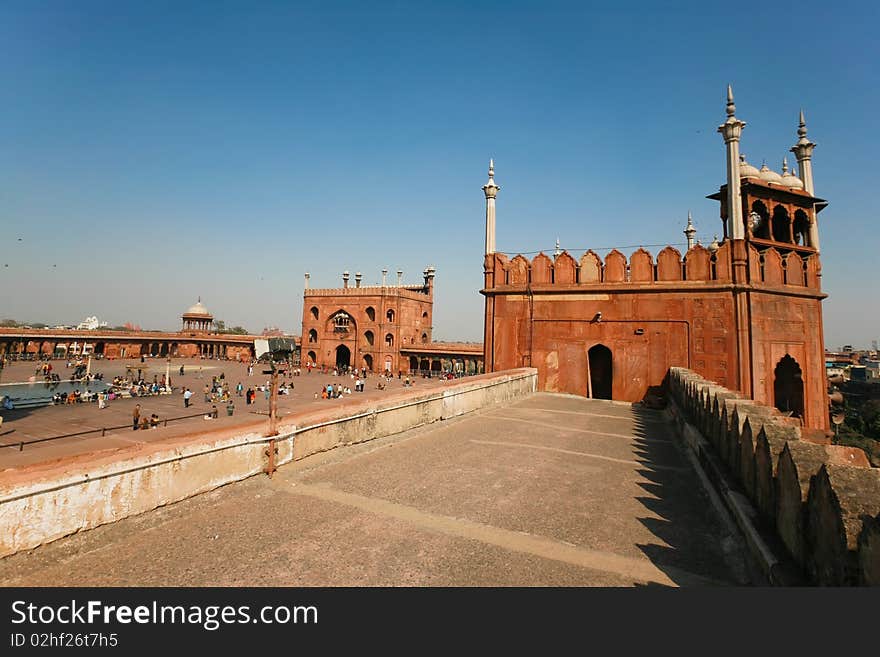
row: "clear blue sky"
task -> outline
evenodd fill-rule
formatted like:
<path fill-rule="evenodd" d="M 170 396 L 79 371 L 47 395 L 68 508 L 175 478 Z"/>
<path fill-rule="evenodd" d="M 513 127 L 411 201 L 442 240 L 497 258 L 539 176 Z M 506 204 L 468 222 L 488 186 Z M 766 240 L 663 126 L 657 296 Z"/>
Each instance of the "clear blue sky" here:
<path fill-rule="evenodd" d="M 827 346 L 866 345 L 880 337 L 878 297 L 877 187 L 868 154 L 879 151 L 880 79 L 877 2 L 659 3 L 445 2 L 441 3 L 143 2 L 6 2 L 0 12 L 0 318 L 72 324 L 93 313 L 115 325 L 129 320 L 146 328 L 178 328 L 180 313 L 200 296 L 216 317 L 258 332 L 268 324 L 299 333 L 304 271 L 310 271 L 314 287 L 339 286 L 342 270 L 363 271 L 365 283 L 378 283 L 383 266 L 415 283 L 428 263 L 436 266 L 435 339 L 480 340 L 484 200 L 487 160 L 493 155 L 499 184 L 497 246 L 504 251 L 552 250 L 556 236 L 569 249 L 680 242 L 688 208 L 705 244 L 720 230 L 717 203 L 704 199 L 724 182 L 724 145 L 715 128 L 723 121 L 725 86 L 733 83 L 739 117 L 747 122 L 741 149 L 756 167 L 765 159 L 776 171 L 796 138 L 797 111 L 803 106 L 813 141 L 815 192 L 831 202 L 821 217 Z"/>

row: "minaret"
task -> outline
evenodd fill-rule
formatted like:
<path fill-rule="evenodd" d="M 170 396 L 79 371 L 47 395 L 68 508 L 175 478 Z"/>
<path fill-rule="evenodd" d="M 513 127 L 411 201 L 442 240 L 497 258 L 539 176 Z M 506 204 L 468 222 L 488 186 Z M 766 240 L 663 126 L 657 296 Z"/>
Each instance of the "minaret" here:
<path fill-rule="evenodd" d="M 728 84 L 727 95 L 727 120 L 717 129 L 723 136 L 727 149 L 727 236 L 734 240 L 741 240 L 745 238 L 745 233 L 743 220 L 739 171 L 739 143 L 742 130 L 746 123 L 735 118 L 735 107 L 732 89 Z"/>
<path fill-rule="evenodd" d="M 686 229 L 683 232 L 687 239 L 688 251 L 695 245 L 694 237 L 697 232 L 692 223 L 692 217 L 690 209 L 688 212 L 687 225 Z"/>
<path fill-rule="evenodd" d="M 558 237 L 556 239 L 554 255 L 557 257 L 561 254 L 560 241 Z"/>
<path fill-rule="evenodd" d="M 494 177 L 494 160 L 490 158 L 489 171 L 488 169 L 489 180 L 482 188 L 486 198 L 486 239 L 485 254 L 495 253 L 495 225 L 496 221 L 495 206 L 495 201 L 497 193 L 501 188 L 495 184 Z"/>
<path fill-rule="evenodd" d="M 804 188 L 807 193 L 814 197 L 814 189 L 812 176 L 811 159 L 813 150 L 817 144 L 811 142 L 807 137 L 807 132 L 803 110 L 800 110 L 799 125 L 798 131 L 799 139 L 795 146 L 789 150 L 796 155 L 801 180 L 804 182 Z"/>
<path fill-rule="evenodd" d="M 307 290 L 309 289 L 310 279 L 310 275 L 307 271 L 304 275 L 304 289 Z"/>
<path fill-rule="evenodd" d="M 811 161 L 812 153 L 816 145 L 807 138 L 807 129 L 803 109 L 799 114 L 798 142 L 790 150 L 797 158 L 800 177 L 804 184 L 804 191 L 815 197 L 814 190 Z M 809 236 L 810 246 L 819 251 L 819 235 L 817 218 L 814 210 L 814 215 L 810 223 Z"/>

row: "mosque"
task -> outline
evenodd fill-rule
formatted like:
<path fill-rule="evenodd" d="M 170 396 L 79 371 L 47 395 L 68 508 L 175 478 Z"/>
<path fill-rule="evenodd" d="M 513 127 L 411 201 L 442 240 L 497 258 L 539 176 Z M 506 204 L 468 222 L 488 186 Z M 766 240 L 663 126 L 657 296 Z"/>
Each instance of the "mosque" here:
<path fill-rule="evenodd" d="M 494 163 L 490 161 L 489 180 L 483 187 L 486 203 L 484 275 L 484 357 L 486 372 L 525 366 L 537 367 L 539 389 L 635 403 L 662 384 L 670 366 L 686 367 L 711 380 L 800 419 L 805 429 L 828 432 L 829 420 L 824 355 L 820 251 L 818 215 L 828 202 L 815 196 L 811 162 L 815 144 L 809 140 L 803 111 L 792 152 L 797 163 L 797 174 L 783 160 L 782 173 L 750 165 L 740 153 L 740 139 L 746 123 L 737 117 L 732 90 L 728 87 L 726 119 L 718 128 L 726 148 L 726 183 L 707 198 L 719 201 L 722 238 L 706 247 L 693 241 L 695 231 L 690 221 L 685 231 L 689 247 L 684 255 L 670 245 L 653 255 L 641 248 L 628 256 L 614 249 L 602 257 L 591 250 L 581 254 L 558 253 L 531 258 L 497 252 L 495 245 L 497 185 L 494 178 Z"/>

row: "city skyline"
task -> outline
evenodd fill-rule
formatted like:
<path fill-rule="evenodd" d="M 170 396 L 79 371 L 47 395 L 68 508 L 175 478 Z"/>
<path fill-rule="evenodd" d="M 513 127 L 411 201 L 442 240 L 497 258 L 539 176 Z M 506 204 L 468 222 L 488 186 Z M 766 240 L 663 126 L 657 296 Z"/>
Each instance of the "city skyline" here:
<path fill-rule="evenodd" d="M 375 8 L 308 9 L 268 4 L 255 11 L 233 5 L 218 13 L 208 4 L 119 7 L 107 3 L 37 6 L 13 3 L 0 10 L 7 58 L 0 65 L 4 102 L 0 110 L 3 246 L 0 315 L 24 321 L 68 324 L 94 314 L 113 325 L 131 322 L 150 329 L 178 329 L 180 314 L 200 296 L 216 318 L 256 333 L 271 325 L 299 334 L 304 272 L 312 273 L 312 287 L 340 287 L 342 271 L 363 272 L 364 285 L 381 283 L 381 269 L 404 270 L 404 283 L 417 283 L 427 265 L 436 266 L 435 339 L 479 341 L 482 337 L 483 185 L 490 156 L 496 159 L 498 249 L 507 252 L 554 252 L 556 237 L 573 255 L 619 247 L 627 256 L 641 245 L 681 244 L 689 209 L 703 245 L 722 232 L 717 202 L 704 199 L 724 182 L 724 145 L 715 128 L 723 121 L 726 84 L 732 83 L 744 129 L 741 149 L 753 165 L 779 169 L 796 137 L 798 111 L 804 108 L 810 137 L 819 144 L 813 159 L 816 194 L 831 201 L 821 216 L 825 345 L 866 347 L 880 335 L 880 310 L 864 301 L 873 297 L 869 144 L 878 96 L 874 6 L 859 4 L 849 13 L 808 2 L 798 7 L 799 43 L 778 42 L 793 20 L 789 7 L 769 7 L 761 24 L 731 23 L 727 13 L 698 5 L 663 11 L 645 5 L 602 10 L 562 4 L 448 5 L 442 10 L 390 4 Z M 822 37 L 803 36 L 821 23 Z"/>

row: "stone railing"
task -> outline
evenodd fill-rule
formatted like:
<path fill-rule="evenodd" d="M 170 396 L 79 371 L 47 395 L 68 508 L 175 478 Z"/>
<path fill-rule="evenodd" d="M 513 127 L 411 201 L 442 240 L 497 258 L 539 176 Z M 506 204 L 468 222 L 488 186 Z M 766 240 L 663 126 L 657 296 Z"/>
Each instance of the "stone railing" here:
<path fill-rule="evenodd" d="M 263 420 L 236 427 L 204 427 L 187 435 L 65 457 L 54 461 L 0 471 L 0 558 L 59 538 L 157 508 L 267 471 L 272 445 L 275 449 L 274 466 L 280 467 L 313 454 L 390 435 L 531 395 L 536 389 L 537 369 L 524 368 L 471 377 L 424 390 L 419 386 L 395 391 L 380 399 L 348 400 L 342 406 L 331 403 L 324 409 L 294 413 L 282 419 L 277 436 L 267 437 Z"/>
<path fill-rule="evenodd" d="M 735 507 L 737 498 L 749 500 L 739 508 L 749 507 L 745 513 L 759 530 L 769 532 L 811 583 L 821 585 L 880 585 L 880 469 L 871 468 L 864 452 L 857 448 L 819 444 L 805 440 L 796 421 L 682 368 L 671 368 L 668 377 L 670 407 L 683 437 L 701 462 L 720 462 Z M 742 527 L 744 518 L 736 517 Z M 769 573 L 771 581 L 780 582 Z"/>

